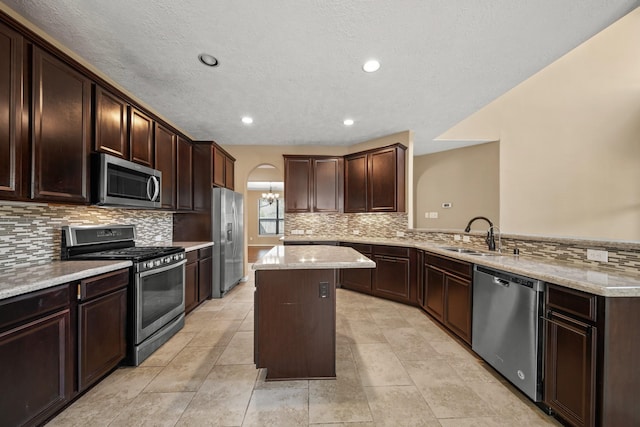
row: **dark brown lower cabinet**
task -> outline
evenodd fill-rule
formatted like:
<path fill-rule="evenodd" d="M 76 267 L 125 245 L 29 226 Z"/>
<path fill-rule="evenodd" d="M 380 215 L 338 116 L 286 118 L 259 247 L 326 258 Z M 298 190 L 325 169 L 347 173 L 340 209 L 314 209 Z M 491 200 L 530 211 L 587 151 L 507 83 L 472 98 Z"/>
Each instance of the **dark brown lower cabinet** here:
<path fill-rule="evenodd" d="M 78 306 L 78 388 L 80 392 L 96 382 L 121 362 L 125 357 L 126 351 L 127 288 L 129 281 L 129 270 L 125 269 L 84 280 L 79 285 L 81 299 Z"/>
<path fill-rule="evenodd" d="M 211 247 L 198 250 L 199 255 L 198 264 L 198 301 L 201 302 L 211 297 L 212 295 L 212 270 L 213 266 L 212 257 L 212 248 Z"/>
<path fill-rule="evenodd" d="M 572 318 L 558 313 L 548 314 L 546 320 L 545 400 L 555 412 L 575 426 L 594 426 L 595 396 L 596 328 Z"/>
<path fill-rule="evenodd" d="M 188 313 L 192 311 L 198 304 L 198 272 L 197 251 L 191 251 L 186 254 L 187 258 L 187 262 L 185 266 L 185 312 Z"/>
<path fill-rule="evenodd" d="M 376 263 L 376 267 L 373 272 L 373 278 L 372 282 L 373 294 L 384 298 L 413 305 L 417 305 L 417 283 L 416 260 L 416 250 L 409 248 L 390 246 L 379 246 L 377 245 L 373 247 L 373 259 Z"/>
<path fill-rule="evenodd" d="M 189 313 L 205 300 L 211 297 L 212 293 L 212 276 L 213 272 L 212 251 L 212 247 L 207 247 L 202 249 L 186 252 L 187 262 L 185 269 L 185 312 Z"/>
<path fill-rule="evenodd" d="M 10 426 L 41 424 L 68 403 L 73 393 L 73 353 L 72 322 L 69 285 L 62 285 L 54 288 L 0 301 L 0 382 L 2 393 L 0 400 L 0 424 Z"/>
<path fill-rule="evenodd" d="M 452 332 L 469 344 L 471 343 L 472 275 L 472 264 L 446 257 L 441 257 L 427 252 L 424 257 L 424 264 L 422 300 L 420 304 L 425 310 Z"/>
<path fill-rule="evenodd" d="M 372 273 L 373 269 L 342 269 L 340 272 L 340 283 L 343 288 L 365 293 L 372 294 Z M 342 246 L 349 246 L 368 258 L 372 258 L 372 249 L 371 245 L 351 243 L 343 243 Z"/>

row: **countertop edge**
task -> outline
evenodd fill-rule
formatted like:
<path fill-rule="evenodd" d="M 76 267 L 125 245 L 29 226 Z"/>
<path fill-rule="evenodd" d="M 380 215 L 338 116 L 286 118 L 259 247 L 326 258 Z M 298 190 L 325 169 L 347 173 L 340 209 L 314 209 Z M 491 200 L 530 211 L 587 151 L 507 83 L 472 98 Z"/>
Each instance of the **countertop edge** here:
<path fill-rule="evenodd" d="M 48 268 L 53 274 L 45 279 L 11 287 L 4 289 L 0 287 L 0 300 L 6 299 L 17 296 L 71 282 L 106 273 L 125 268 L 130 268 L 132 265 L 131 261 L 52 261 L 51 263 L 36 265 L 37 266 L 21 267 L 2 271 L 4 275 L 26 273 L 35 268 L 39 268 L 46 272 Z M 71 271 L 65 272 L 61 274 L 54 275 L 56 268 L 60 267 L 60 263 L 65 263 L 67 268 L 73 266 L 70 264 L 76 264 L 77 269 L 70 268 Z"/>

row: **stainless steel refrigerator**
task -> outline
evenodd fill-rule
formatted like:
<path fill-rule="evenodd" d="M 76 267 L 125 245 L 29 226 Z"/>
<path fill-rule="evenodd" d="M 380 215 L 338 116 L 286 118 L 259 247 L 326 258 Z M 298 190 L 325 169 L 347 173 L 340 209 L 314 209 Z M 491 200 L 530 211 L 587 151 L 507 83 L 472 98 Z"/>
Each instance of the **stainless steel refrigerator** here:
<path fill-rule="evenodd" d="M 228 189 L 220 188 L 214 188 L 212 198 L 212 217 L 213 263 L 212 298 L 221 298 L 242 279 L 244 266 L 243 233 L 243 195 Z"/>

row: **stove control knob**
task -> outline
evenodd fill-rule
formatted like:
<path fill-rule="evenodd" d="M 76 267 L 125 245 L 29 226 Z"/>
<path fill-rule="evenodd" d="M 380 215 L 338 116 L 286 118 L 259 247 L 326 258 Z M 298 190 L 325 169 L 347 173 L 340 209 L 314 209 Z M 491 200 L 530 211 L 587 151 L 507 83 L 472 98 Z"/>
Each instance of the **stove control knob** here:
<path fill-rule="evenodd" d="M 173 256 L 173 260 L 179 260 L 180 258 L 181 257 L 177 254 L 176 254 L 174 255 Z"/>
<path fill-rule="evenodd" d="M 167 258 L 163 258 L 165 259 L 163 260 L 165 264 L 168 263 L 172 262 L 171 261 L 171 257 L 165 257 Z"/>
<path fill-rule="evenodd" d="M 156 267 L 161 265 L 161 260 L 156 260 L 154 263 L 154 264 Z"/>

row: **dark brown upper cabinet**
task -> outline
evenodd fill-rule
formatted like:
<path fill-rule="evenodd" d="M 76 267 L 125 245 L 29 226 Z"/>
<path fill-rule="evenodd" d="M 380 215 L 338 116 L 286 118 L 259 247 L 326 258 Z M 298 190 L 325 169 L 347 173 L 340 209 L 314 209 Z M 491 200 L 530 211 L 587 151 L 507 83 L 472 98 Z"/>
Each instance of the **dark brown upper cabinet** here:
<path fill-rule="evenodd" d="M 154 122 L 151 118 L 134 107 L 130 107 L 129 111 L 130 125 L 129 140 L 130 144 L 130 160 L 137 163 L 150 167 L 154 167 L 153 146 L 153 134 Z"/>
<path fill-rule="evenodd" d="M 161 198 L 162 208 L 172 210 L 176 210 L 176 175 L 177 161 L 176 163 L 177 154 L 176 141 L 177 137 L 175 133 L 162 125 L 155 123 L 155 130 L 154 134 L 155 138 L 155 168 L 162 172 L 162 191 Z"/>
<path fill-rule="evenodd" d="M 26 112 L 22 94 L 24 82 L 23 51 L 23 39 L 21 35 L 0 23 L 0 198 L 7 199 L 27 199 L 28 179 L 27 167 L 28 163 L 28 149 L 27 130 L 23 129 L 22 114 Z"/>
<path fill-rule="evenodd" d="M 219 187 L 225 187 L 234 190 L 234 167 L 235 159 L 231 156 L 215 143 L 214 142 L 212 147 L 213 153 L 213 185 Z"/>
<path fill-rule="evenodd" d="M 291 213 L 308 212 L 319 212 L 332 213 L 341 212 L 343 207 L 343 157 L 327 156 L 310 156 L 284 155 L 285 165 L 285 212 Z"/>
<path fill-rule="evenodd" d="M 345 156 L 345 212 L 405 212 L 405 167 L 406 147 L 400 144 L 395 144 L 390 146 L 374 149 Z"/>
<path fill-rule="evenodd" d="M 88 78 L 60 60 L 37 47 L 33 48 L 33 78 L 32 101 L 33 108 L 32 151 L 33 162 L 32 175 L 32 198 L 37 201 L 53 201 L 79 203 L 89 203 L 89 156 L 91 136 L 91 82 Z"/>
<path fill-rule="evenodd" d="M 95 140 L 94 147 L 95 151 L 102 152 L 126 159 L 128 159 L 129 153 L 128 147 L 129 145 L 127 134 L 128 118 L 128 103 L 124 100 L 99 86 L 95 87 L 95 107 L 96 111 L 95 126 Z"/>
<path fill-rule="evenodd" d="M 190 211 L 193 210 L 193 181 L 192 177 L 193 159 L 193 155 L 192 144 L 186 139 L 178 135 L 177 140 L 177 175 L 176 179 L 177 187 L 177 206 L 178 210 Z"/>

